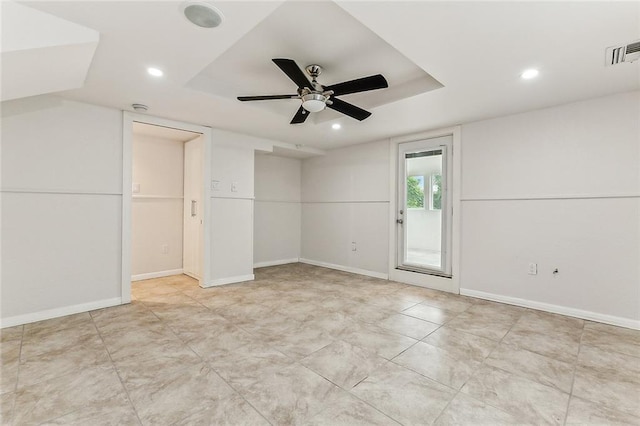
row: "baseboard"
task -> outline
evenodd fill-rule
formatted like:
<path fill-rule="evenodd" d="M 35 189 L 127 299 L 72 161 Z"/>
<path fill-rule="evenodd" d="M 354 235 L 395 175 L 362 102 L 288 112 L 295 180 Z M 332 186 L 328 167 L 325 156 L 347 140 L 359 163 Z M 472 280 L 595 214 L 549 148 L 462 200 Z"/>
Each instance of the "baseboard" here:
<path fill-rule="evenodd" d="M 120 296 L 116 298 L 106 299 L 93 302 L 52 309 L 38 312 L 10 317 L 0 320 L 0 328 L 4 328 L 36 322 L 65 316 L 119 305 L 123 302 Z"/>
<path fill-rule="evenodd" d="M 609 315 L 557 305 L 500 295 L 473 290 L 460 288 L 460 294 L 463 295 L 488 300 L 549 312 L 593 321 L 633 329 L 640 330 L 640 321 L 626 318 Z"/>
<path fill-rule="evenodd" d="M 250 274 L 248 275 L 244 275 L 224 278 L 216 279 L 211 281 L 206 284 L 203 288 L 218 286 L 222 285 L 235 283 L 249 281 L 253 281 L 255 278 L 254 274 Z"/>
<path fill-rule="evenodd" d="M 147 279 L 160 278 L 170 276 L 183 274 L 183 269 L 173 269 L 175 270 L 170 270 L 147 273 L 142 274 L 132 275 L 131 279 L 132 283 L 134 281 L 147 280 Z"/>
<path fill-rule="evenodd" d="M 270 261 L 260 262 L 254 264 L 253 267 L 255 268 L 259 268 L 273 266 L 288 264 L 294 263 L 298 263 L 300 259 L 298 258 L 293 258 L 289 259 L 286 259 Z"/>
<path fill-rule="evenodd" d="M 302 263 L 318 266 L 352 273 L 382 279 L 388 280 L 388 274 L 356 268 L 350 267 L 318 261 L 308 259 L 300 258 L 298 262 Z"/>

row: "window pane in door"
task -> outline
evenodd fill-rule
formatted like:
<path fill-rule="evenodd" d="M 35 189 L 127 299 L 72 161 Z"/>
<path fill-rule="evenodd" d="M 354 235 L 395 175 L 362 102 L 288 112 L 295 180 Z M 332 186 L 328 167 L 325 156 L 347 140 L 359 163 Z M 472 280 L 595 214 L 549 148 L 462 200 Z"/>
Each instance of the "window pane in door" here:
<path fill-rule="evenodd" d="M 404 265 L 433 270 L 442 270 L 442 199 L 443 195 L 442 184 L 443 151 L 439 149 L 433 150 L 405 154 L 406 188 L 405 200 L 406 200 Z"/>

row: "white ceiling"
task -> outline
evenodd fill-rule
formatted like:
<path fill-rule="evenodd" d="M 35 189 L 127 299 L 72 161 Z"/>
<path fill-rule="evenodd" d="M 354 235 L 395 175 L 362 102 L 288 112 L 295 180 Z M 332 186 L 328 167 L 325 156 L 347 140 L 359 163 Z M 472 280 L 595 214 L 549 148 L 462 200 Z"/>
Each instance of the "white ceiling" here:
<path fill-rule="evenodd" d="M 128 110 L 133 102 L 150 105 L 150 114 L 322 149 L 364 142 L 560 104 L 640 88 L 640 62 L 604 67 L 604 50 L 609 46 L 640 39 L 640 2 L 486 2 L 368 1 L 335 2 L 345 13 L 337 13 L 334 4 L 319 6 L 310 1 L 283 5 L 283 1 L 246 1 L 213 2 L 225 14 L 225 22 L 218 29 L 206 30 L 191 25 L 179 12 L 180 2 L 156 1 L 130 2 L 45 1 L 25 4 L 99 32 L 100 41 L 83 88 L 58 93 L 64 97 Z M 230 98 L 236 88 L 227 92 L 214 84 L 209 91 L 196 90 L 188 84 L 197 76 L 215 75 L 216 62 L 223 68 L 220 75 L 234 85 L 246 81 L 247 92 L 236 95 L 264 94 L 287 87 L 289 83 L 267 59 L 274 56 L 296 59 L 301 66 L 318 61 L 328 69 L 319 80 L 325 84 L 375 73 L 392 76 L 398 71 L 392 58 L 403 57 L 445 86 L 370 109 L 373 115 L 362 123 L 347 117 L 337 119 L 343 126 L 338 132 L 329 127 L 335 120 L 293 126 L 288 124 L 296 107 L 253 105 Z M 376 33 L 378 42 L 371 45 L 367 62 L 358 60 L 360 42 L 349 34 Z M 304 10 L 329 9 L 334 18 L 353 23 L 345 29 Z M 289 16 L 280 29 L 262 44 L 259 37 L 269 30 L 269 21 L 280 22 L 281 15 Z M 522 81 L 518 74 L 528 67 L 540 68 L 540 78 Z M 165 70 L 165 78 L 152 78 L 145 73 L 149 65 Z M 367 103 L 366 95 L 353 95 L 348 101 Z M 392 47 L 397 51 L 385 54 L 379 52 Z M 309 46 L 309 50 L 300 49 L 300 41 Z M 298 38 L 291 41 L 290 34 L 298 34 Z"/>

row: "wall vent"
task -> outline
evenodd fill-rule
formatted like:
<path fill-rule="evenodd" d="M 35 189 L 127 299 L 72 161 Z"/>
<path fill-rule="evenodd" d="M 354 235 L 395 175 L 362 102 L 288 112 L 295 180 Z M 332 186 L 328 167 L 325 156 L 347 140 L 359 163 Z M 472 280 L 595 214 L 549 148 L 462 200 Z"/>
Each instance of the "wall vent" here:
<path fill-rule="evenodd" d="M 606 49 L 606 65 L 609 66 L 618 64 L 624 62 L 633 62 L 640 59 L 640 40 L 623 45 L 613 46 Z"/>

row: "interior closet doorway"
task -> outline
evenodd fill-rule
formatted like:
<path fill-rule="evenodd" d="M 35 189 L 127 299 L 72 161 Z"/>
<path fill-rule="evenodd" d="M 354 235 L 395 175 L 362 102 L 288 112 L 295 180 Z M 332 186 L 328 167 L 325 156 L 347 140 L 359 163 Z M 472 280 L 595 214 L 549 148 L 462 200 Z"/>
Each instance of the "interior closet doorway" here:
<path fill-rule="evenodd" d="M 207 184 L 210 179 L 210 154 L 211 134 L 208 128 L 125 112 L 123 134 L 123 264 L 122 292 L 123 304 L 131 301 L 131 282 L 168 277 L 181 276 L 188 281 L 187 275 L 195 279 L 194 285 L 205 286 L 208 268 L 208 244 L 210 208 L 210 192 Z"/>

